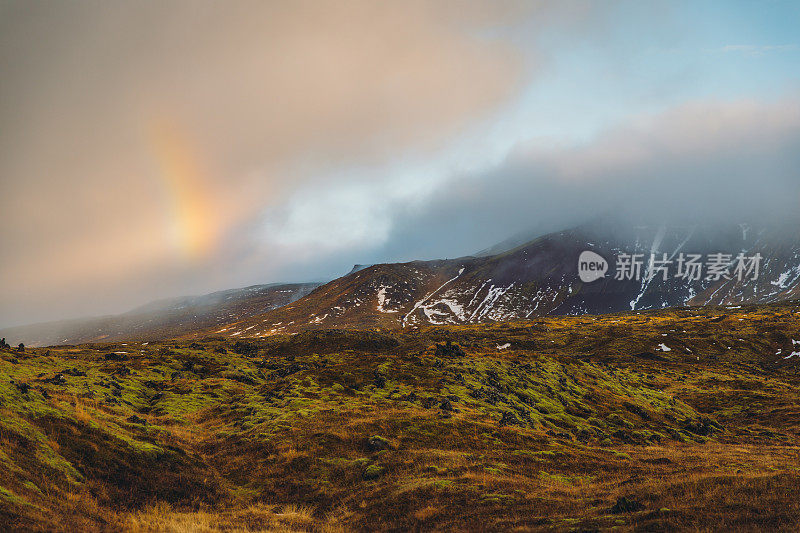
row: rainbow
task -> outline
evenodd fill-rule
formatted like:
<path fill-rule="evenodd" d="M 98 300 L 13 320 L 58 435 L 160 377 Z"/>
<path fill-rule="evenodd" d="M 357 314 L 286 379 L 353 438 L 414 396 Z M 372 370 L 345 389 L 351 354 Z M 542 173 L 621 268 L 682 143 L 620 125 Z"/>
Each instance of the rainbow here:
<path fill-rule="evenodd" d="M 170 232 L 176 249 L 184 256 L 190 259 L 202 258 L 212 251 L 218 239 L 218 228 L 216 222 L 216 210 L 196 156 L 186 138 L 175 125 L 163 120 L 151 121 L 148 131 L 148 138 L 159 167 L 160 184 L 164 190 L 168 214 L 171 224 Z"/>

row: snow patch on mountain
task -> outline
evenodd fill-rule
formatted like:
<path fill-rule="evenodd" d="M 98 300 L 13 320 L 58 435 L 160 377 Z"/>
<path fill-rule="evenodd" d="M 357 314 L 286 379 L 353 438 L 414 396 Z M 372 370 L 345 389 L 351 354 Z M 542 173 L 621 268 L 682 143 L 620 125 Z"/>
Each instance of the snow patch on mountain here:
<path fill-rule="evenodd" d="M 422 299 L 415 303 L 411 310 L 402 318 L 402 326 L 405 327 L 410 316 L 421 307 L 432 297 L 445 287 L 454 281 L 462 275 L 465 269 L 464 267 L 461 267 L 457 275 L 445 282 L 433 291 L 429 293 Z M 429 316 L 427 307 L 424 311 L 427 318 Z M 437 312 L 439 314 L 443 313 Z"/>
<path fill-rule="evenodd" d="M 796 346 L 800 346 L 800 340 L 796 340 L 792 339 L 792 346 L 793 352 L 788 355 L 782 358 L 785 359 L 789 359 L 793 357 L 800 357 L 800 351 L 795 351 L 794 348 Z M 780 349 L 778 353 L 779 355 L 780 351 Z"/>
<path fill-rule="evenodd" d="M 396 309 L 386 309 L 385 306 L 388 300 L 386 296 L 386 290 L 390 287 L 385 286 L 381 286 L 378 291 L 377 296 L 378 299 L 377 310 L 382 313 L 396 313 L 399 311 Z"/>

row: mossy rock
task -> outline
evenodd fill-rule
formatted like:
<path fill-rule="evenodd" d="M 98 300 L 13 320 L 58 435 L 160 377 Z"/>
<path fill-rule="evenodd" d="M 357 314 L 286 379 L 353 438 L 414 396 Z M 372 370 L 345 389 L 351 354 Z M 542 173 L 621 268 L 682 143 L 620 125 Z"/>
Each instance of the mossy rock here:
<path fill-rule="evenodd" d="M 368 450 L 373 452 L 377 452 L 391 448 L 390 442 L 385 438 L 381 436 L 377 435 L 373 435 L 367 439 L 366 446 Z"/>
<path fill-rule="evenodd" d="M 375 464 L 371 464 L 365 469 L 362 477 L 366 480 L 374 480 L 380 477 L 384 472 L 385 468 L 379 465 Z"/>

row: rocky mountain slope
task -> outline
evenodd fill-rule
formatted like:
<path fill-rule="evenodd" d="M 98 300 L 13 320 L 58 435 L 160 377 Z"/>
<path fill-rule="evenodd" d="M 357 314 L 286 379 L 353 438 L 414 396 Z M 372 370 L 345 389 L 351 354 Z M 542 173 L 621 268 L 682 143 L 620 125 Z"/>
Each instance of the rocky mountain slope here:
<path fill-rule="evenodd" d="M 429 324 L 469 324 L 553 315 L 576 315 L 699 305 L 740 305 L 746 303 L 770 303 L 800 298 L 800 235 L 795 228 L 779 229 L 742 224 L 719 230 L 687 225 L 638 225 L 607 218 L 566 231 L 550 234 L 494 255 L 480 254 L 459 259 L 356 266 L 350 273 L 327 284 L 262 285 L 151 304 L 122 315 L 33 325 L 0 331 L 9 342 L 35 346 L 130 339 L 149 340 L 216 334 L 245 338 L 326 328 L 399 328 Z M 605 275 L 595 280 L 581 280 L 578 258 L 589 250 L 597 261 L 606 263 Z M 624 268 L 625 257 L 637 268 Z M 737 271 L 739 253 L 743 260 L 741 272 Z M 757 272 L 753 260 L 758 257 Z M 651 255 L 656 262 L 650 267 Z"/>
<path fill-rule="evenodd" d="M 497 255 L 444 260 L 375 265 L 360 269 L 318 288 L 296 303 L 215 329 L 213 333 L 245 337 L 258 337 L 313 328 L 349 327 L 396 328 L 426 324 L 464 324 L 517 319 L 548 315 L 575 315 L 698 305 L 740 305 L 744 303 L 767 303 L 800 298 L 800 235 L 787 229 L 759 228 L 744 223 L 723 230 L 681 225 L 633 226 L 601 221 L 549 235 Z M 582 281 L 578 270 L 581 252 L 592 251 L 608 263 L 605 277 L 589 282 Z M 622 264 L 626 255 L 639 262 L 638 278 Z M 653 268 L 649 268 L 651 253 L 655 260 Z"/>
<path fill-rule="evenodd" d="M 29 346 L 39 346 L 103 341 L 132 340 L 153 340 L 177 337 L 262 313 L 294 301 L 306 295 L 319 285 L 318 283 L 282 284 L 259 285 L 238 289 L 227 290 L 201 296 L 178 298 L 155 302 L 120 315 L 44 323 L 0 330 L 0 336 L 15 345 L 22 342 Z"/>

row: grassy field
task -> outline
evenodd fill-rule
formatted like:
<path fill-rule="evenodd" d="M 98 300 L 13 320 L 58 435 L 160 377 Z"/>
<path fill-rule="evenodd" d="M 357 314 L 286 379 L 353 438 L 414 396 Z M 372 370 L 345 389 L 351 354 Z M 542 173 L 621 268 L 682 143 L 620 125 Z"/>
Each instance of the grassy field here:
<path fill-rule="evenodd" d="M 795 304 L 756 307 L 689 309 L 579 317 L 562 317 L 501 324 L 424 328 L 402 331 L 315 331 L 254 341 L 212 337 L 191 342 L 102 344 L 0 351 L 0 525 L 17 530 L 239 531 L 468 530 L 507 531 L 796 531 L 800 522 L 800 353 L 800 308 Z"/>

